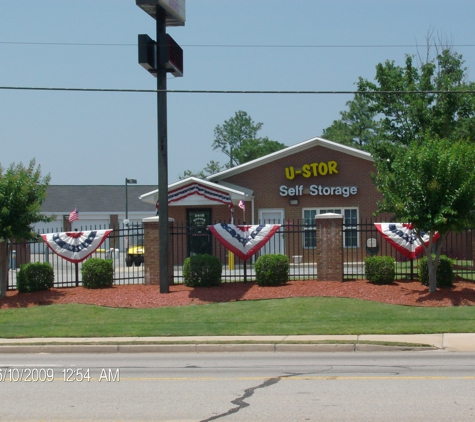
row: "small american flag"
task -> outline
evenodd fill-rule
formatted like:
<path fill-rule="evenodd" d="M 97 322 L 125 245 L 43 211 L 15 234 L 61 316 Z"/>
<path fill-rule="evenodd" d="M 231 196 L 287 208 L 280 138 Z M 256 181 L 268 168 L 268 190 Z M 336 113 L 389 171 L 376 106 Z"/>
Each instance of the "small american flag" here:
<path fill-rule="evenodd" d="M 79 219 L 79 216 L 77 208 L 76 208 L 70 213 L 69 218 L 69 222 L 72 222 Z"/>
<path fill-rule="evenodd" d="M 239 208 L 241 208 L 244 212 L 245 210 L 245 204 L 243 200 L 240 200 L 239 202 L 239 206 L 238 204 Z"/>

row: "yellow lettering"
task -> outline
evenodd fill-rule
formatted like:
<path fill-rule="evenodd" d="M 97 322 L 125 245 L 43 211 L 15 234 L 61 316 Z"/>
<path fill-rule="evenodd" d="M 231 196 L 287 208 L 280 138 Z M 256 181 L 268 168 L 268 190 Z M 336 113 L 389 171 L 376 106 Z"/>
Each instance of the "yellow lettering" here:
<path fill-rule="evenodd" d="M 314 163 L 310 164 L 310 166 L 311 167 L 313 171 L 313 175 L 316 176 L 318 175 L 317 169 L 318 163 Z"/>
<path fill-rule="evenodd" d="M 302 166 L 302 173 L 303 177 L 308 178 L 311 176 L 310 165 L 306 164 Z"/>
<path fill-rule="evenodd" d="M 294 167 L 292 166 L 285 168 L 285 174 L 287 179 L 292 180 L 294 179 L 295 175 Z"/>
<path fill-rule="evenodd" d="M 292 166 L 286 167 L 285 170 L 285 175 L 287 179 L 292 180 L 294 179 L 296 175 L 301 175 L 306 178 L 310 178 L 312 175 L 316 178 L 319 174 L 323 176 L 329 174 L 338 174 L 337 163 L 336 161 L 329 161 L 327 162 L 316 162 L 308 164 L 304 164 L 301 168 L 296 169 Z"/>
<path fill-rule="evenodd" d="M 324 175 L 326 175 L 328 171 L 328 167 L 326 163 L 322 162 L 318 164 L 318 170 L 319 174 Z"/>
<path fill-rule="evenodd" d="M 338 173 L 337 166 L 337 162 L 335 161 L 330 161 L 329 160 L 328 165 L 329 174 Z"/>

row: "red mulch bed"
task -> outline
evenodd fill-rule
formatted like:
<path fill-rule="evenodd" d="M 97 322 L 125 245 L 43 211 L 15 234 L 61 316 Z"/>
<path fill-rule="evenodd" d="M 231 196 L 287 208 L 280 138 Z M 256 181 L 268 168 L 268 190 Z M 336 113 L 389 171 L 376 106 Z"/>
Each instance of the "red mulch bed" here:
<path fill-rule="evenodd" d="M 427 288 L 417 281 L 398 281 L 390 285 L 374 285 L 364 280 L 339 282 L 313 281 L 294 281 L 278 287 L 260 287 L 253 283 L 223 283 L 220 287 L 204 288 L 190 288 L 183 285 L 171 285 L 168 294 L 159 294 L 159 286 L 143 285 L 121 285 L 106 289 L 91 290 L 82 287 L 68 288 L 55 288 L 48 291 L 21 294 L 16 291 L 8 291 L 6 297 L 0 300 L 0 309 L 26 307 L 42 305 L 75 303 L 124 308 L 150 308 L 192 305 L 243 300 L 251 300 L 314 296 L 355 298 L 391 304 L 428 307 L 463 306 L 473 306 L 475 302 L 475 283 L 457 280 L 452 288 L 440 289 L 430 295 Z"/>

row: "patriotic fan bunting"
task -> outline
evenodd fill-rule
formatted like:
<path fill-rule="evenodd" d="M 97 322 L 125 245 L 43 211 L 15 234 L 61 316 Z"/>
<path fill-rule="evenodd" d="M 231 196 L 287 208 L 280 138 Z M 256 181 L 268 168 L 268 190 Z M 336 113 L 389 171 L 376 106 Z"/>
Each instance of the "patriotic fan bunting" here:
<path fill-rule="evenodd" d="M 168 192 L 168 203 L 170 203 L 178 201 L 192 195 L 199 195 L 211 200 L 222 203 L 227 205 L 229 209 L 232 217 L 234 213 L 234 209 L 232 201 L 230 195 L 224 192 L 207 187 L 204 186 L 197 183 L 193 183 L 178 189 Z"/>
<path fill-rule="evenodd" d="M 218 224 L 208 227 L 213 234 L 222 245 L 229 250 L 242 259 L 246 260 L 259 251 L 270 239 L 280 227 L 280 224 L 269 224 L 255 225 L 237 226 L 233 224 Z"/>
<path fill-rule="evenodd" d="M 399 223 L 374 223 L 377 229 L 382 235 L 385 240 L 398 251 L 405 256 L 413 260 L 418 255 L 423 252 L 424 246 L 413 231 L 411 224 Z M 424 243 L 427 246 L 429 242 L 429 234 L 421 232 L 421 236 Z M 433 239 L 435 242 L 439 237 L 439 233 L 435 232 Z"/>
<path fill-rule="evenodd" d="M 83 261 L 95 251 L 106 239 L 113 230 L 95 230 L 97 231 L 71 232 L 64 232 L 41 235 L 48 247 L 55 253 L 67 260 L 73 263 L 78 263 Z"/>

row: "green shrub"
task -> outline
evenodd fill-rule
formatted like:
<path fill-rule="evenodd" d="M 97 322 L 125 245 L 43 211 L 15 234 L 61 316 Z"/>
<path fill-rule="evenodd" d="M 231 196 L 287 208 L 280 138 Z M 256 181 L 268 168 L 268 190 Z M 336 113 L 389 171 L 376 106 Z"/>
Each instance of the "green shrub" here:
<path fill-rule="evenodd" d="M 208 287 L 221 285 L 222 265 L 219 258 L 206 254 L 198 254 L 185 259 L 183 268 L 184 284 L 189 287 Z"/>
<path fill-rule="evenodd" d="M 90 289 L 105 288 L 111 287 L 113 284 L 113 263 L 112 259 L 90 258 L 84 262 L 81 269 L 83 287 Z"/>
<path fill-rule="evenodd" d="M 37 262 L 35 263 L 30 263 L 21 265 L 17 275 L 17 290 L 22 293 L 27 292 L 31 292 L 50 289 L 54 284 L 54 270 L 50 263 L 43 263 Z"/>
<path fill-rule="evenodd" d="M 453 261 L 445 255 L 440 255 L 437 269 L 436 282 L 436 287 L 442 288 L 447 287 L 451 287 L 453 284 L 455 276 L 453 270 Z M 418 267 L 418 272 L 419 280 L 423 285 L 427 286 L 429 285 L 428 264 L 428 260 L 426 256 L 425 256 L 419 260 Z M 435 255 L 433 253 L 432 257 L 433 261 L 435 259 Z"/>
<path fill-rule="evenodd" d="M 289 260 L 287 256 L 280 254 L 267 254 L 259 257 L 256 261 L 254 267 L 256 274 L 256 281 L 259 286 L 266 286 L 279 285 L 287 282 L 289 277 Z"/>
<path fill-rule="evenodd" d="M 390 284 L 394 282 L 395 276 L 395 261 L 392 257 L 386 256 L 373 256 L 365 259 L 365 278 L 370 282 L 376 284 Z"/>

